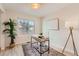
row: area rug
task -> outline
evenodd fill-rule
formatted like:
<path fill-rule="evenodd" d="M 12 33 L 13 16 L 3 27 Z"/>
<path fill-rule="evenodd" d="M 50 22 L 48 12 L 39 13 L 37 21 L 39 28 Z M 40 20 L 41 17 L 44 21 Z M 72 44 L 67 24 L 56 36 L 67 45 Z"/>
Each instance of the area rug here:
<path fill-rule="evenodd" d="M 31 44 L 29 43 L 22 45 L 24 54 L 26 56 L 40 56 L 40 54 L 33 48 L 31 48 Z M 48 54 L 47 52 L 42 55 L 43 56 L 65 56 L 65 55 L 57 51 L 52 48 L 50 48 L 50 53 Z"/>

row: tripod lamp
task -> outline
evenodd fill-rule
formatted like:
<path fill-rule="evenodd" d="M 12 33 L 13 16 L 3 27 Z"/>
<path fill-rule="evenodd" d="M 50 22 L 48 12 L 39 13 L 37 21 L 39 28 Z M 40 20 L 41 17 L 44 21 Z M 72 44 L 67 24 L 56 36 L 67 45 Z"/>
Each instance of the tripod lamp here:
<path fill-rule="evenodd" d="M 68 35 L 67 40 L 64 47 L 62 51 L 63 54 L 64 52 L 66 47 L 71 36 L 73 47 L 74 55 L 77 56 L 78 56 L 77 50 L 75 44 L 73 36 L 73 30 L 78 29 L 78 25 L 79 25 L 78 21 L 67 21 L 65 22 L 65 26 L 69 31 L 69 37 Z"/>

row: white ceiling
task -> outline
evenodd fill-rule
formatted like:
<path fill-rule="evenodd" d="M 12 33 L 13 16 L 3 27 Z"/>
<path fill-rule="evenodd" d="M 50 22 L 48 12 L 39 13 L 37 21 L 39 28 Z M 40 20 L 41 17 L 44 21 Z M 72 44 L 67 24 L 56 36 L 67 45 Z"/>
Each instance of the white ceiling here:
<path fill-rule="evenodd" d="M 14 11 L 26 14 L 34 16 L 45 16 L 51 13 L 53 14 L 54 13 L 58 11 L 59 10 L 60 10 L 68 5 L 67 3 L 42 3 L 40 8 L 36 10 L 31 8 L 31 3 L 5 3 L 7 4 L 2 4 L 5 9 L 9 11 L 12 10 L 10 11 Z"/>

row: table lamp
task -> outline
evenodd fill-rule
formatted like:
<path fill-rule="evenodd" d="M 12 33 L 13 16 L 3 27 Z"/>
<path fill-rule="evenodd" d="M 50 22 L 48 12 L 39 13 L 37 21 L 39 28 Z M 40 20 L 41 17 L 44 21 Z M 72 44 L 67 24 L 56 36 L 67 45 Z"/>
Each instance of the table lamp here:
<path fill-rule="evenodd" d="M 62 51 L 63 54 L 66 47 L 70 37 L 72 38 L 73 49 L 74 51 L 74 55 L 78 56 L 77 50 L 75 44 L 73 36 L 73 31 L 72 33 L 73 30 L 78 29 L 78 25 L 79 25 L 78 21 L 66 21 L 65 24 L 65 28 L 69 30 L 70 32 L 66 42 L 64 47 Z"/>

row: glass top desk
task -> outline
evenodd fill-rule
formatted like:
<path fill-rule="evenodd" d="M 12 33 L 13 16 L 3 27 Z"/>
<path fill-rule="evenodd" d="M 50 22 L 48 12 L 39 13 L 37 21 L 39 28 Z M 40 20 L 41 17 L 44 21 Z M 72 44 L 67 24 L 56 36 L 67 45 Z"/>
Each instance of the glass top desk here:
<path fill-rule="evenodd" d="M 40 38 L 35 36 L 31 36 L 31 48 L 34 48 L 40 55 L 41 56 L 46 52 L 48 52 L 49 55 L 50 49 L 50 43 L 49 38 L 44 37 Z"/>

